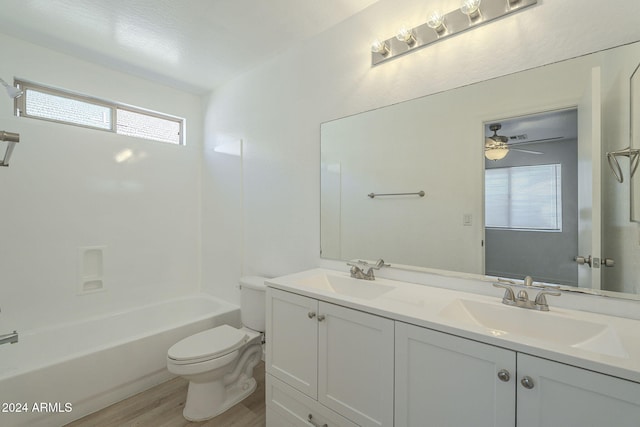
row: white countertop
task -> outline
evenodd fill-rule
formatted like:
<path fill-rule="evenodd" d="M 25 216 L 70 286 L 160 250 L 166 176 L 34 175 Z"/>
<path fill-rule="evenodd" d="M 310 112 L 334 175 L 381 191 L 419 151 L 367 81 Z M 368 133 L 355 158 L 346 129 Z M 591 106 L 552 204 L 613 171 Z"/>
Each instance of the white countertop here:
<path fill-rule="evenodd" d="M 497 288 L 495 297 L 380 278 L 373 281 L 358 280 L 358 285 L 389 286 L 393 288 L 378 296 L 366 295 L 362 297 L 335 292 L 310 284 L 323 275 L 351 280 L 349 273 L 319 268 L 266 280 L 268 286 L 350 308 L 481 342 L 633 381 L 640 382 L 640 321 L 636 320 L 576 310 L 554 307 L 554 297 L 548 297 L 550 312 L 542 312 L 504 305 L 501 301 L 502 292 Z M 496 313 L 516 314 L 519 320 L 536 329 L 538 323 L 553 326 L 555 320 L 561 323 L 563 319 L 575 323 L 584 322 L 608 326 L 607 333 L 613 337 L 610 341 L 599 339 L 601 351 L 592 351 L 585 349 L 588 345 L 573 346 L 564 343 L 506 332 L 497 328 L 458 319 L 447 315 L 461 301 L 472 301 L 490 309 L 495 306 Z M 534 298 L 537 291 L 532 288 L 530 298 Z M 515 313 L 503 310 L 520 310 Z"/>

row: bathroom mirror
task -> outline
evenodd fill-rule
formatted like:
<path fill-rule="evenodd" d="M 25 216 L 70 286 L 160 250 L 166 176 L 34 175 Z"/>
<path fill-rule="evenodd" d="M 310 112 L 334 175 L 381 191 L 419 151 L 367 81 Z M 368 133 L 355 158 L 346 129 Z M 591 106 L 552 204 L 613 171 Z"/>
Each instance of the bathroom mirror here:
<path fill-rule="evenodd" d="M 630 82 L 630 145 L 631 149 L 640 149 L 640 63 L 631 75 Z M 631 189 L 631 217 L 632 221 L 640 223 L 640 184 L 636 175 L 631 176 L 631 171 L 628 173 Z"/>
<path fill-rule="evenodd" d="M 544 263 L 552 270 L 574 270 L 576 279 L 555 280 L 551 277 L 533 277 L 539 281 L 629 294 L 640 294 L 640 274 L 634 270 L 640 256 L 637 225 L 629 220 L 629 183 L 618 184 L 606 165 L 605 152 L 628 146 L 630 98 L 629 79 L 640 60 L 640 43 L 634 43 L 361 113 L 321 124 L 321 254 L 323 258 L 341 260 L 383 258 L 387 263 L 482 275 L 487 273 L 485 206 L 485 147 L 490 125 L 555 111 L 574 110 L 577 115 L 575 177 L 579 188 L 565 189 L 565 195 L 574 191 L 580 194 L 568 209 L 573 211 L 573 221 L 579 224 L 580 241 L 571 255 L 552 256 L 543 249 L 533 251 L 536 255 L 522 255 L 517 263 L 523 270 L 510 272 L 500 277 L 519 279 L 536 271 L 535 266 Z M 518 246 L 533 247 L 538 236 L 552 231 L 523 232 L 515 243 L 500 243 L 502 253 L 516 254 Z M 508 136 L 517 139 L 524 133 L 510 131 Z M 576 256 L 592 263 L 575 263 Z M 611 267 L 600 266 L 606 258 Z M 530 147 L 528 151 L 542 151 Z"/>

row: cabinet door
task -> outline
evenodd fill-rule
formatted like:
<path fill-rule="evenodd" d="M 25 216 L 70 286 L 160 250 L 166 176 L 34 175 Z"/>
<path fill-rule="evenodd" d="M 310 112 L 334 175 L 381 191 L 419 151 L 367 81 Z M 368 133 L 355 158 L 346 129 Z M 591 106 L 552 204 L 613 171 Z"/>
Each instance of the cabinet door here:
<path fill-rule="evenodd" d="M 361 426 L 393 426 L 393 357 L 394 328 L 392 320 L 331 304 L 319 302 L 319 357 L 318 400 L 324 405 L 332 409 Z"/>
<path fill-rule="evenodd" d="M 523 354 L 518 354 L 518 385 L 517 389 L 518 427 L 544 427 L 551 426 L 574 427 L 636 427 L 640 426 L 640 384 Z M 528 381 L 528 389 L 521 382 L 526 376 Z"/>
<path fill-rule="evenodd" d="M 268 374 L 266 376 L 266 390 L 265 397 L 267 413 L 267 427 L 359 427 L 345 418 L 324 407 L 316 401 L 303 394 Z"/>
<path fill-rule="evenodd" d="M 515 393 L 516 359 L 515 352 L 396 321 L 395 427 L 423 427 L 427 426 L 440 427 L 515 427 Z"/>
<path fill-rule="evenodd" d="M 317 362 L 318 358 L 317 345 L 318 334 L 317 317 L 317 300 L 274 289 L 268 288 L 267 292 L 266 357 L 266 371 L 311 397 L 317 400 Z"/>

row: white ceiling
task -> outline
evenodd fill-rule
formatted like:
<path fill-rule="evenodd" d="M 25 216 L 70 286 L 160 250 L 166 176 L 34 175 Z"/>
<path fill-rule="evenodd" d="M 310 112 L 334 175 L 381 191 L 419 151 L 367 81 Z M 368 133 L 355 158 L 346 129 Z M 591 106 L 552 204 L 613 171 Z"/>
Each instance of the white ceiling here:
<path fill-rule="evenodd" d="M 0 32 L 69 54 L 82 57 L 94 62 L 193 92 L 200 93 L 213 89 L 239 73 L 246 71 L 309 38 L 326 30 L 377 1 L 373 0 L 3 0 L 1 5 Z"/>

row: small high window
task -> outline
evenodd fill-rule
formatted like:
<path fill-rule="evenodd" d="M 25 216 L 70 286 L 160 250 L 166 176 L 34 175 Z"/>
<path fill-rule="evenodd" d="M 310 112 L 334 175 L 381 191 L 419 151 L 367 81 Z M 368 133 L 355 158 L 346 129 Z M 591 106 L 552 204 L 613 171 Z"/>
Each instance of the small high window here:
<path fill-rule="evenodd" d="M 561 164 L 556 164 L 544 165 L 524 166 L 488 169 L 485 172 L 485 225 L 489 228 L 527 230 L 538 231 L 562 231 Z"/>
<path fill-rule="evenodd" d="M 16 99 L 16 115 L 26 117 L 91 128 L 151 140 L 181 145 L 184 145 L 184 119 L 160 113 L 151 112 L 138 107 L 133 107 L 70 92 L 16 79 L 16 86 L 25 92 L 22 96 Z"/>

